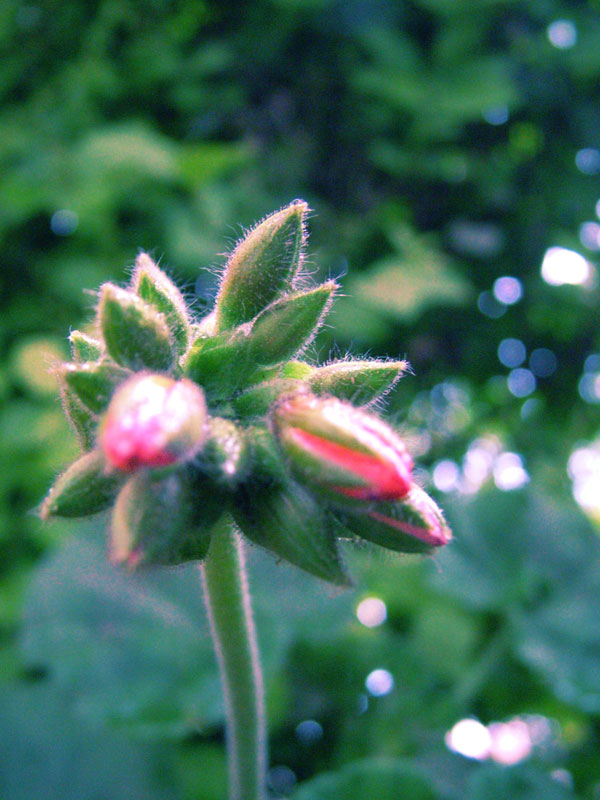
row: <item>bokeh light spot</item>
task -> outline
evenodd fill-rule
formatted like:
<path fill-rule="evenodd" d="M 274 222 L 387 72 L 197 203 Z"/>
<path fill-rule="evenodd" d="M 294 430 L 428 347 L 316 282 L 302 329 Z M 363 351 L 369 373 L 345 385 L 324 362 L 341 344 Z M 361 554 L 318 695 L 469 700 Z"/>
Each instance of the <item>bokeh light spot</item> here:
<path fill-rule="evenodd" d="M 558 364 L 555 354 L 549 348 L 535 348 L 531 354 L 529 361 L 531 370 L 536 377 L 545 378 L 550 376 L 556 371 Z"/>
<path fill-rule="evenodd" d="M 314 744 L 322 738 L 323 734 L 323 728 L 320 723 L 315 720 L 307 719 L 298 724 L 295 731 L 298 741 L 303 745 L 308 746 Z"/>
<path fill-rule="evenodd" d="M 478 308 L 484 315 L 493 319 L 496 319 L 502 316 L 506 311 L 506 305 L 498 301 L 490 291 L 484 291 L 479 295 L 477 303 Z"/>
<path fill-rule="evenodd" d="M 510 371 L 507 380 L 509 390 L 515 397 L 522 398 L 527 397 L 535 391 L 536 387 L 536 380 L 535 376 L 531 370 L 524 368 L 517 368 Z"/>
<path fill-rule="evenodd" d="M 509 491 L 521 488 L 529 481 L 529 476 L 523 465 L 522 457 L 516 453 L 510 452 L 505 452 L 498 457 L 494 465 L 493 474 L 494 482 L 497 488 L 503 491 Z"/>
<path fill-rule="evenodd" d="M 566 284 L 576 285 L 585 283 L 591 277 L 591 267 L 585 258 L 577 252 L 561 247 L 551 247 L 546 252 L 543 259 L 541 270 L 542 277 L 549 284 L 555 286 Z"/>
<path fill-rule="evenodd" d="M 367 677 L 365 681 L 365 685 L 369 693 L 376 697 L 384 696 L 390 693 L 394 687 L 394 678 L 388 670 L 379 668 L 372 671 Z"/>
<path fill-rule="evenodd" d="M 580 379 L 578 385 L 578 390 L 581 397 L 586 403 L 595 404 L 600 403 L 600 373 L 586 372 Z"/>
<path fill-rule="evenodd" d="M 506 367 L 513 368 L 521 365 L 526 360 L 526 348 L 522 341 L 515 338 L 508 338 L 501 341 L 498 347 L 498 357 L 501 363 Z"/>
<path fill-rule="evenodd" d="M 556 746 L 559 734 L 549 719 L 540 715 L 523 715 L 504 722 L 493 722 L 486 726 L 474 719 L 463 719 L 456 723 L 451 730 L 446 733 L 445 742 L 449 749 L 466 757 L 478 760 L 490 760 L 509 766 L 522 762 L 531 755 L 534 747 Z"/>
<path fill-rule="evenodd" d="M 445 742 L 448 749 L 465 757 L 477 760 L 483 760 L 488 758 L 491 746 L 491 736 L 486 726 L 474 719 L 463 719 L 456 723 L 449 732 L 445 735 Z"/>
<path fill-rule="evenodd" d="M 529 397 L 522 405 L 520 415 L 522 420 L 526 420 L 530 418 L 539 410 L 540 406 L 540 401 L 536 398 Z"/>
<path fill-rule="evenodd" d="M 497 440 L 490 438 L 480 437 L 472 442 L 467 451 L 463 459 L 463 472 L 465 483 L 463 490 L 469 493 L 476 492 L 481 486 L 490 476 L 492 472 L 494 462 L 499 452 L 499 444 Z"/>
<path fill-rule="evenodd" d="M 590 221 L 582 224 L 579 229 L 579 237 L 581 244 L 589 250 L 596 252 L 600 250 L 600 224 L 594 221 Z"/>
<path fill-rule="evenodd" d="M 288 767 L 284 765 L 273 766 L 269 771 L 267 775 L 268 785 L 271 790 L 278 795 L 288 796 L 292 792 L 297 782 L 296 774 Z"/>
<path fill-rule="evenodd" d="M 385 604 L 381 599 L 374 597 L 368 597 L 360 602 L 356 610 L 356 615 L 359 621 L 365 626 L 371 628 L 382 625 L 387 620 L 387 609 Z"/>
<path fill-rule="evenodd" d="M 525 760 L 532 752 L 532 742 L 528 724 L 523 720 L 516 718 L 505 723 L 497 722 L 490 724 L 488 728 L 491 738 L 490 757 L 498 763 L 510 766 Z"/>
<path fill-rule="evenodd" d="M 79 218 L 76 212 L 68 209 L 61 209 L 53 213 L 50 220 L 50 225 L 52 232 L 56 235 L 65 237 L 74 233 L 77 228 L 79 222 Z"/>
<path fill-rule="evenodd" d="M 547 35 L 550 42 L 553 46 L 559 49 L 568 49 L 574 46 L 577 41 L 577 30 L 575 25 L 571 20 L 560 19 L 551 23 L 547 29 Z"/>
<path fill-rule="evenodd" d="M 436 463 L 433 470 L 433 480 L 434 484 L 439 491 L 446 492 L 454 491 L 458 488 L 460 481 L 460 469 L 457 463 L 450 459 L 445 459 Z"/>
<path fill-rule="evenodd" d="M 568 790 L 572 790 L 574 786 L 574 782 L 572 774 L 567 770 L 563 768 L 558 768 L 553 770 L 550 774 L 551 778 L 568 789 Z"/>
<path fill-rule="evenodd" d="M 493 287 L 493 294 L 497 300 L 505 305 L 511 305 L 516 303 L 522 298 L 523 292 L 521 281 L 515 277 L 509 276 L 502 276 L 495 280 Z"/>
<path fill-rule="evenodd" d="M 583 174 L 590 175 L 595 175 L 600 173 L 600 150 L 593 148 L 583 148 L 576 152 L 575 161 L 577 167 Z"/>
<path fill-rule="evenodd" d="M 592 353 L 586 357 L 584 364 L 584 372 L 600 372 L 600 354 L 596 354 Z"/>
<path fill-rule="evenodd" d="M 573 494 L 577 502 L 587 511 L 600 512 L 600 447 L 594 446 L 584 446 L 576 449 L 572 452 L 568 462 L 567 471 L 573 483 Z"/>
<path fill-rule="evenodd" d="M 498 106 L 486 109 L 481 113 L 485 121 L 492 125 L 497 126 L 504 124 L 509 120 L 509 111 L 507 106 Z"/>

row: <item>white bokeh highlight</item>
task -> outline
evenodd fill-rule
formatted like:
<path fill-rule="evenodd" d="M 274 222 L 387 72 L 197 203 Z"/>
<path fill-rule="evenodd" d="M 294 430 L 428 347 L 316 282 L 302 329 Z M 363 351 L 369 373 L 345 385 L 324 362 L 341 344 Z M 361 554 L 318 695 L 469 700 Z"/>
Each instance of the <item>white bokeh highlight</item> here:
<path fill-rule="evenodd" d="M 561 247 L 552 247 L 547 249 L 543 258 L 541 269 L 542 278 L 550 285 L 559 286 L 567 284 L 580 285 L 589 282 L 592 276 L 592 268 L 588 261 L 580 254 L 575 251 Z"/>
<path fill-rule="evenodd" d="M 387 618 L 387 608 L 385 604 L 380 598 L 374 597 L 367 597 L 358 604 L 356 611 L 357 618 L 361 624 L 369 628 L 377 627 L 383 624 Z"/>
<path fill-rule="evenodd" d="M 375 697 L 381 697 L 390 693 L 394 687 L 394 679 L 392 675 L 388 670 L 379 668 L 372 671 L 367 677 L 365 681 L 365 685 L 368 692 Z"/>

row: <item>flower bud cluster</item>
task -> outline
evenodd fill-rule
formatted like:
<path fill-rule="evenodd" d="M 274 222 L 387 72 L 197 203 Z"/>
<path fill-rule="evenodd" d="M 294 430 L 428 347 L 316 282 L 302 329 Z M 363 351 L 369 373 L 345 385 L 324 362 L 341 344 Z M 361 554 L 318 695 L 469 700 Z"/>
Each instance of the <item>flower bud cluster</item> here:
<path fill-rule="evenodd" d="M 71 332 L 72 361 L 56 369 L 64 409 L 84 453 L 56 482 L 41 508 L 42 516 L 79 517 L 111 508 L 109 550 L 113 560 L 133 568 L 141 564 L 175 564 L 204 558 L 210 546 L 212 527 L 227 512 L 248 539 L 327 581 L 343 584 L 349 581 L 338 548 L 338 539 L 358 537 L 395 551 L 427 553 L 449 541 L 450 533 L 439 508 L 413 480 L 413 462 L 401 437 L 368 407 L 390 390 L 409 366 L 403 361 L 341 361 L 318 367 L 298 359 L 322 324 L 338 286 L 332 280 L 312 288 L 298 288 L 306 239 L 306 203 L 297 201 L 259 222 L 235 247 L 226 266 L 213 312 L 197 321 L 177 288 L 145 252 L 138 256 L 130 284 L 125 288 L 108 283 L 100 288 L 96 318 L 90 332 Z"/>

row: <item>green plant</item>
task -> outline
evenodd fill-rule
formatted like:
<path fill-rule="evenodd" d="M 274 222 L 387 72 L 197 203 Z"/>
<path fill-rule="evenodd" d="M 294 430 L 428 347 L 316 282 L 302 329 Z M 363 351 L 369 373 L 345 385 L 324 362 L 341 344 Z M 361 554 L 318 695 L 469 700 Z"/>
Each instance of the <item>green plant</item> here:
<path fill-rule="evenodd" d="M 338 286 L 332 281 L 306 289 L 302 268 L 306 238 L 307 204 L 299 200 L 264 219 L 238 243 L 226 263 L 214 311 L 197 322 L 179 291 L 145 253 L 139 255 L 128 289 L 108 283 L 100 288 L 95 325 L 90 335 L 75 330 L 70 336 L 73 361 L 56 368 L 64 409 L 85 452 L 57 480 L 41 507 L 42 516 L 82 517 L 112 507 L 108 547 L 112 561 L 131 569 L 144 565 L 171 565 L 201 561 L 205 598 L 226 701 L 231 799 L 260 800 L 265 792 L 266 744 L 261 674 L 244 563 L 244 537 L 321 579 L 343 586 L 351 583 L 336 544 L 339 538 L 363 538 L 394 551 L 426 553 L 449 542 L 450 533 L 440 510 L 412 478 L 412 460 L 401 437 L 367 406 L 388 392 L 408 367 L 405 361 L 338 361 L 319 367 L 298 359 L 324 320 Z"/>

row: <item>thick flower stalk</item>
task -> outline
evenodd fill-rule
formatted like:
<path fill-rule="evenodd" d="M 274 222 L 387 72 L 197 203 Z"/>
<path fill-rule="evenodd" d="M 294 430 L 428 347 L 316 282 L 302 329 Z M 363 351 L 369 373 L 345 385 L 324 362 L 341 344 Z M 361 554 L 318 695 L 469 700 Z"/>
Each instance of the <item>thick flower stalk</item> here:
<path fill-rule="evenodd" d="M 203 562 L 207 600 L 228 703 L 231 799 L 260 800 L 264 791 L 264 739 L 258 666 L 241 550 L 244 538 L 322 579 L 342 586 L 350 582 L 338 547 L 340 539 L 362 539 L 398 552 L 430 553 L 452 538 L 440 510 L 413 478 L 413 461 L 401 436 L 370 407 L 389 391 L 409 367 L 404 360 L 345 360 L 318 366 L 301 357 L 321 326 L 338 289 L 333 280 L 308 288 L 302 270 L 306 240 L 307 204 L 298 200 L 257 224 L 234 248 L 226 265 L 213 312 L 197 320 L 179 290 L 146 253 L 139 254 L 128 287 L 106 283 L 100 288 L 96 316 L 88 331 L 70 333 L 72 361 L 56 369 L 64 410 L 81 445 L 82 455 L 57 480 L 42 505 L 41 516 L 79 517 L 109 509 L 109 558 L 131 569 L 144 565 L 172 565 L 192 561 Z M 254 696 L 243 701 L 238 684 L 244 684 Z M 245 663 L 247 682 L 235 664 Z"/>

